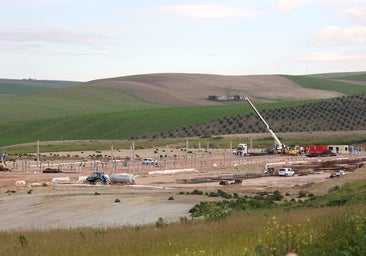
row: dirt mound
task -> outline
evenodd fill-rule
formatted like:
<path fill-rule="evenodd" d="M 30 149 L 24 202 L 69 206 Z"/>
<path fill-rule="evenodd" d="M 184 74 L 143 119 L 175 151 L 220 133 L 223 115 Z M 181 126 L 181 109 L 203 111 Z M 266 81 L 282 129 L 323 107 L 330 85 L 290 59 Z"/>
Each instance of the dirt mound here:
<path fill-rule="evenodd" d="M 208 105 L 218 104 L 219 103 L 207 100 L 208 96 L 214 95 L 218 97 L 232 95 L 248 96 L 258 99 L 254 102 L 267 102 L 286 99 L 319 99 L 336 97 L 341 95 L 335 92 L 307 89 L 281 76 L 275 75 L 224 76 L 222 75 L 168 73 L 166 74 L 152 74 L 128 76 L 90 81 L 82 85 L 85 86 L 94 86 L 120 89 L 125 91 L 147 101 L 172 105 L 179 106 Z"/>

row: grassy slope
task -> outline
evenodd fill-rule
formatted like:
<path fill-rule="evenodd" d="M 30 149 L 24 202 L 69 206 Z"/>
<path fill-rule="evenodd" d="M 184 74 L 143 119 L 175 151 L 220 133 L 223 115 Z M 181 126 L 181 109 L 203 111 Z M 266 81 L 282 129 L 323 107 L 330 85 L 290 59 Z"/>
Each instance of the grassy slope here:
<path fill-rule="evenodd" d="M 344 80 L 359 81 L 366 81 L 366 73 L 362 74 L 356 75 L 351 75 L 343 76 L 336 79 L 339 79 Z"/>
<path fill-rule="evenodd" d="M 326 73 L 314 74 L 306 75 L 306 77 L 322 78 L 325 79 L 340 79 L 344 77 L 353 76 L 357 76 L 366 74 L 366 72 L 364 71 L 361 71 L 357 72 L 346 72 L 340 73 L 342 72 L 334 73 Z M 353 80 L 357 80 L 359 79 L 355 79 Z M 360 79 L 359 81 L 361 81 Z"/>
<path fill-rule="evenodd" d="M 284 77 L 285 77 L 305 88 L 318 89 L 334 91 L 336 91 L 349 96 L 349 95 L 353 95 L 357 94 L 366 93 L 366 86 L 351 84 L 320 78 L 305 76 L 294 76 L 284 75 Z"/>
<path fill-rule="evenodd" d="M 37 80 L 24 80 L 4 79 L 0 79 L 0 94 L 20 94 L 31 93 L 49 89 L 63 88 L 66 87 L 73 86 L 79 83 L 80 82 L 66 81 L 59 81 Z"/>
<path fill-rule="evenodd" d="M 121 90 L 107 88 L 91 87 L 74 87 L 55 90 L 50 90 L 34 94 L 21 95 L 17 95 L 4 98 L 0 101 L 0 107 L 2 110 L 0 114 L 0 123 L 21 120 L 28 120 L 54 117 L 61 116 L 75 115 L 89 113 L 100 113 L 104 112 L 108 113 L 143 109 L 150 109 L 166 107 L 165 105 L 147 102 L 128 94 Z"/>
<path fill-rule="evenodd" d="M 44 141 L 51 140 L 90 139 L 124 139 L 145 134 L 150 134 L 159 131 L 168 131 L 172 129 L 186 125 L 188 123 L 195 123 L 228 115 L 235 113 L 240 109 L 236 106 L 226 107 L 215 107 L 175 108 L 151 110 L 128 111 L 115 113 L 93 114 L 85 114 L 72 117 L 54 118 L 25 121 L 19 121 L 6 124 L 0 126 L 0 144 L 4 145 L 35 141 L 39 139 Z"/>
<path fill-rule="evenodd" d="M 183 126 L 191 125 L 228 116 L 246 113 L 252 111 L 248 104 L 243 105 L 208 106 L 202 107 L 186 107 L 166 108 L 108 113 L 94 113 L 52 118 L 23 121 L 16 121 L 0 124 L 0 145 L 8 145 L 29 142 L 33 142 L 39 139 L 40 141 L 59 140 L 96 139 L 128 139 L 135 136 L 142 137 L 143 135 L 164 132 L 179 128 Z M 279 108 L 291 105 L 295 106 L 304 103 L 303 101 L 289 103 L 286 102 L 260 105 L 259 109 Z"/>

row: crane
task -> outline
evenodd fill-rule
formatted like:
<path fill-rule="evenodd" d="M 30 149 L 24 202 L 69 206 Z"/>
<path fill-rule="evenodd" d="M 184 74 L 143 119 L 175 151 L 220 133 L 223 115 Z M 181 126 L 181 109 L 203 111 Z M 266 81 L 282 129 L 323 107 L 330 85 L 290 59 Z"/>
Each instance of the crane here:
<path fill-rule="evenodd" d="M 277 136 L 273 131 L 265 120 L 253 104 L 249 99 L 248 97 L 245 97 L 245 99 L 250 105 L 262 121 L 265 125 L 269 133 L 270 133 L 274 140 L 276 144 L 275 147 L 278 153 L 279 152 L 284 153 L 285 149 L 285 145 L 281 143 L 281 142 Z"/>

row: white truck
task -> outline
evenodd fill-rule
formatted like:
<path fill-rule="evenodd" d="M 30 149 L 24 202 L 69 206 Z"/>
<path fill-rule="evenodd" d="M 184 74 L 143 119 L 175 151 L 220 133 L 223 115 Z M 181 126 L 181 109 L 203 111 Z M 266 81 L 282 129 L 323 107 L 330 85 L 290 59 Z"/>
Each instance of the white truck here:
<path fill-rule="evenodd" d="M 248 154 L 248 151 L 247 144 L 238 144 L 236 148 L 233 150 L 233 154 L 237 156 L 244 156 Z"/>
<path fill-rule="evenodd" d="M 291 169 L 293 168 L 279 168 L 278 175 L 279 176 L 286 176 L 286 177 L 290 176 L 294 176 L 295 174 L 295 172 Z"/>
<path fill-rule="evenodd" d="M 142 165 L 149 165 L 158 166 L 158 164 L 157 160 L 156 160 L 153 158 L 143 158 L 142 163 Z"/>

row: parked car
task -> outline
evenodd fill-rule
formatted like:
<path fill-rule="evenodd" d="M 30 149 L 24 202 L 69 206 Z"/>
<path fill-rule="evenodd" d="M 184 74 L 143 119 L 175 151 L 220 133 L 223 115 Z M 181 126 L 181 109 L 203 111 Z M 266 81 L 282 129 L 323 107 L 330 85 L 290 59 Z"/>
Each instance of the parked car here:
<path fill-rule="evenodd" d="M 293 168 L 280 168 L 278 172 L 278 175 L 281 176 L 286 176 L 286 177 L 290 176 L 294 176 L 295 172 L 291 169 Z"/>
<path fill-rule="evenodd" d="M 143 158 L 142 163 L 144 165 L 152 165 L 157 166 L 158 164 L 158 162 L 153 158 Z"/>

